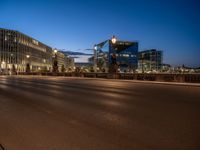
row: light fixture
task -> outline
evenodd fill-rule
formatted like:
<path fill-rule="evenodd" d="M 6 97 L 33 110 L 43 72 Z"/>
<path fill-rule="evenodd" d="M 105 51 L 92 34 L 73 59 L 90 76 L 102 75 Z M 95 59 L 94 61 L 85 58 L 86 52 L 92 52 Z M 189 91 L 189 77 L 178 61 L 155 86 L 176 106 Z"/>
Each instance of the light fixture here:
<path fill-rule="evenodd" d="M 59 52 L 55 49 L 54 52 L 55 53 Z"/>
<path fill-rule="evenodd" d="M 30 58 L 30 55 L 26 55 L 27 58 Z"/>
<path fill-rule="evenodd" d="M 95 45 L 94 48 L 94 50 L 97 50 L 97 45 Z"/>
<path fill-rule="evenodd" d="M 117 38 L 113 35 L 113 36 L 111 40 L 114 45 L 117 41 Z"/>

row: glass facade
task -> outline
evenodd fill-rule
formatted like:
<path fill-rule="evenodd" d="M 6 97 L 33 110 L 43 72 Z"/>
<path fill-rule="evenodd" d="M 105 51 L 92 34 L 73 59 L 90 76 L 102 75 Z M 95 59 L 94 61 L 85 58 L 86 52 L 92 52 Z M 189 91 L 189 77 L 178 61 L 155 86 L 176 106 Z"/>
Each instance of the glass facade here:
<path fill-rule="evenodd" d="M 142 72 L 154 71 L 158 71 L 162 69 L 163 59 L 163 52 L 159 50 L 153 49 L 149 49 L 151 50 L 147 50 L 140 52 L 139 53 L 139 60 L 138 69 Z"/>
<path fill-rule="evenodd" d="M 115 55 L 116 57 L 116 62 L 118 70 L 124 72 L 124 71 L 129 72 L 135 71 L 137 69 L 138 61 L 137 57 L 138 51 L 138 42 L 119 41 L 116 41 L 116 43 L 112 43 L 111 39 L 101 43 L 97 45 L 95 45 L 95 55 L 96 55 L 95 59 L 97 70 L 99 70 L 101 72 L 108 72 L 109 70 L 109 66 L 113 63 L 112 56 Z"/>
<path fill-rule="evenodd" d="M 47 71 L 51 69 L 52 65 L 52 48 L 28 36 L 24 34 L 17 31 L 4 29 L 0 29 L 0 71 L 3 72 L 8 72 L 14 68 L 19 72 L 25 72 L 28 66 L 30 70 L 31 71 L 36 71 L 43 70 Z"/>

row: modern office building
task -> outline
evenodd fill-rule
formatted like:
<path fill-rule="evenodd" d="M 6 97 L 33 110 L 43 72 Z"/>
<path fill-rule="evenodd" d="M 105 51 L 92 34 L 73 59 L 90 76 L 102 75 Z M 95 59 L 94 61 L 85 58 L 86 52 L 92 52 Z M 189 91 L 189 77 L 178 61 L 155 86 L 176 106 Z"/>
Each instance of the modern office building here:
<path fill-rule="evenodd" d="M 94 46 L 94 66 L 97 71 L 104 72 L 110 72 L 111 68 L 112 68 L 112 64 L 116 64 L 114 65 L 118 67 L 114 70 L 125 72 L 131 72 L 136 70 L 137 69 L 138 61 L 137 57 L 138 53 L 138 42 L 121 41 L 117 40 L 113 35 L 113 38 L 105 41 L 101 43 Z"/>
<path fill-rule="evenodd" d="M 28 70 L 33 72 L 35 71 L 36 72 L 42 70 L 50 71 L 52 67 L 52 48 L 42 43 L 37 40 L 26 35 L 20 32 L 13 30 L 4 29 L 0 28 L 0 71 L 3 72 L 7 72 L 7 73 L 11 70 L 15 70 L 19 72 L 24 72 Z"/>
<path fill-rule="evenodd" d="M 141 72 L 154 72 L 161 71 L 163 62 L 163 52 L 161 50 L 151 49 L 149 50 L 147 50 L 139 52 L 138 59 L 139 59 L 138 64 L 138 70 Z"/>

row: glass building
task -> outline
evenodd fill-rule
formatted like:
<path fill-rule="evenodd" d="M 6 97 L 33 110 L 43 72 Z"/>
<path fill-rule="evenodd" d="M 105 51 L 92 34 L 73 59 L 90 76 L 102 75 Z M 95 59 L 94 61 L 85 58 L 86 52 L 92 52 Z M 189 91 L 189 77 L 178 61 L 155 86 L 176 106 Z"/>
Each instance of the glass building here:
<path fill-rule="evenodd" d="M 27 67 L 29 70 L 34 72 L 42 70 L 49 71 L 51 70 L 52 66 L 52 48 L 42 43 L 37 40 L 30 37 L 20 32 L 13 30 L 4 29 L 0 28 L 0 72 L 5 72 L 7 73 L 12 70 L 16 70 L 18 72 L 23 72 L 27 71 Z"/>
<path fill-rule="evenodd" d="M 109 72 L 110 69 L 109 69 L 113 62 L 113 55 L 115 58 L 115 62 L 117 66 L 117 70 L 121 72 L 131 72 L 136 70 L 137 69 L 138 61 L 137 57 L 138 53 L 138 42 L 121 41 L 110 39 L 111 40 L 107 40 L 99 44 L 95 45 L 94 50 L 94 66 L 98 72 Z"/>
<path fill-rule="evenodd" d="M 163 52 L 159 50 L 153 49 L 149 49 L 151 50 L 147 50 L 139 52 L 138 60 L 139 58 L 138 64 L 138 68 L 140 72 L 145 72 L 160 71 L 162 69 L 163 59 Z"/>

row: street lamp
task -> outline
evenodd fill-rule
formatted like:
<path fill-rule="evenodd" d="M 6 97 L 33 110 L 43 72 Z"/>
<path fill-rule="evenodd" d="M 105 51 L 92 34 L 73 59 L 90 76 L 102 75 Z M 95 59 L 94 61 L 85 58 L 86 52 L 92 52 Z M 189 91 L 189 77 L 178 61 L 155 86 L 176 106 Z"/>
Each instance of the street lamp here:
<path fill-rule="evenodd" d="M 54 52 L 54 56 L 52 57 L 54 57 L 53 62 L 53 71 L 52 69 L 53 73 L 57 73 L 58 71 L 58 65 L 57 54 L 58 50 L 57 49 L 53 49 L 55 50 L 52 52 Z"/>
<path fill-rule="evenodd" d="M 116 51 L 114 51 L 115 49 L 114 43 L 115 45 L 117 41 L 117 39 L 113 34 L 113 38 L 112 36 L 111 41 L 113 45 L 113 49 L 112 53 L 113 53 L 111 56 L 111 65 L 109 70 L 111 70 L 108 72 L 117 73 L 117 67 L 118 69 L 117 64 Z"/>
<path fill-rule="evenodd" d="M 113 35 L 113 36 L 111 40 L 114 45 L 117 41 L 117 38 Z"/>
<path fill-rule="evenodd" d="M 144 53 L 142 53 L 142 73 L 144 73 Z"/>
<path fill-rule="evenodd" d="M 94 46 L 94 67 L 95 73 L 97 70 L 97 52 L 98 48 L 96 44 Z"/>
<path fill-rule="evenodd" d="M 55 48 L 54 51 L 55 54 L 58 52 Z"/>
<path fill-rule="evenodd" d="M 26 55 L 27 61 L 26 68 L 26 72 L 29 73 L 30 71 L 30 65 L 29 61 L 30 55 Z"/>
<path fill-rule="evenodd" d="M 94 50 L 97 51 L 97 47 L 98 48 L 96 44 L 94 46 Z"/>

